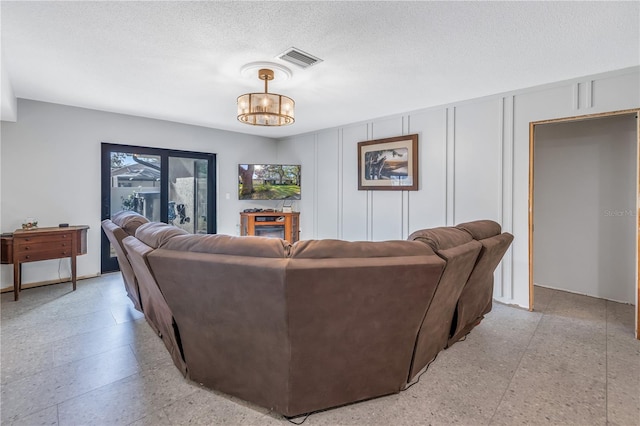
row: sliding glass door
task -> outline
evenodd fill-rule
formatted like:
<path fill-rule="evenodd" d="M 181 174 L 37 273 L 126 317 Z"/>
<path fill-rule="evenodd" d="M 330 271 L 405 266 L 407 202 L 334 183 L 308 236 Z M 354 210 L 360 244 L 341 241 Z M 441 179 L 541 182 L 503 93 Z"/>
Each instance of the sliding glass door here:
<path fill-rule="evenodd" d="M 116 212 L 124 210 L 137 212 L 151 221 L 159 221 L 172 224 L 192 233 L 216 233 L 215 198 L 215 154 L 171 150 L 102 143 L 102 220 L 109 218 Z M 102 256 L 101 269 L 102 273 L 119 270 L 114 251 L 105 235 L 102 235 Z"/>

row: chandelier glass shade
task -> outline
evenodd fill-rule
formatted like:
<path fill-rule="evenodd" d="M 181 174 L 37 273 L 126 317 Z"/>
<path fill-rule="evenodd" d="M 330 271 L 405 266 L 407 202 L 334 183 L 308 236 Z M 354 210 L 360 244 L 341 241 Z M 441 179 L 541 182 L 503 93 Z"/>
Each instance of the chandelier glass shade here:
<path fill-rule="evenodd" d="M 241 95 L 237 99 L 238 120 L 243 123 L 261 126 L 281 126 L 293 124 L 295 120 L 294 116 L 295 102 L 290 98 L 283 95 L 268 93 L 268 81 L 274 79 L 274 74 L 272 70 L 268 69 L 260 69 L 257 76 L 266 83 L 264 93 L 250 93 Z"/>

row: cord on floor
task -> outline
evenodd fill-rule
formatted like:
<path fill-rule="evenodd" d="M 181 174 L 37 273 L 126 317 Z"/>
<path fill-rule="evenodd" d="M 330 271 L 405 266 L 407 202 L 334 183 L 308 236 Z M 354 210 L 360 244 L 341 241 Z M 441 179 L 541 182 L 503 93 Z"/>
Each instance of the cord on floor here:
<path fill-rule="evenodd" d="M 292 419 L 297 418 L 296 416 L 292 417 L 283 416 L 286 420 L 293 424 L 298 425 L 300 425 L 304 423 L 310 416 L 310 415 L 314 413 L 314 412 L 310 413 L 307 413 L 305 416 L 302 421 L 298 422 L 293 421 Z"/>
<path fill-rule="evenodd" d="M 413 386 L 418 383 L 423 374 L 425 374 L 430 366 L 437 358 L 438 354 L 436 354 L 436 355 L 427 365 L 424 369 L 418 376 L 416 380 L 400 391 L 404 392 Z"/>
<path fill-rule="evenodd" d="M 423 374 L 425 374 L 429 367 L 437 358 L 439 354 L 439 352 L 427 365 L 424 370 L 420 373 L 415 381 L 410 384 L 405 388 L 401 391 L 405 391 L 417 383 L 418 383 Z M 467 333 L 457 342 L 462 342 L 466 340 L 469 333 Z"/>

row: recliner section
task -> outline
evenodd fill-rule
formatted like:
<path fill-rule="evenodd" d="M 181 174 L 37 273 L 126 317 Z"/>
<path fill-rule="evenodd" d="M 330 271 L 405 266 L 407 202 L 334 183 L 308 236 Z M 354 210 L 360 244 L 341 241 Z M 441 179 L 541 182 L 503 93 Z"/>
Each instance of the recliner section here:
<path fill-rule="evenodd" d="M 147 256 L 162 242 L 157 238 L 160 233 L 164 239 L 174 236 L 188 234 L 184 230 L 161 223 L 151 222 L 141 226 L 136 233 L 136 237 L 129 236 L 124 239 L 123 243 L 127 251 L 129 260 L 136 275 L 145 317 L 150 325 L 162 340 L 171 356 L 174 363 L 184 376 L 188 376 L 188 370 L 184 357 L 180 334 L 172 312 L 151 271 L 147 262 Z"/>
<path fill-rule="evenodd" d="M 466 232 L 483 245 L 472 272 L 458 300 L 455 319 L 448 344 L 450 346 L 468 334 L 484 317 L 492 308 L 494 277 L 494 272 L 514 239 L 513 235 L 507 232 L 501 233 L 501 225 L 489 219 L 458 224 L 456 228 Z"/>
<path fill-rule="evenodd" d="M 439 281 L 434 295 L 428 307 L 416 340 L 414 356 L 409 376 L 409 383 L 425 368 L 433 361 L 439 352 L 447 347 L 457 302 L 472 271 L 482 246 L 479 242 L 472 239 L 471 235 L 459 229 L 448 227 L 443 227 L 417 231 L 411 234 L 408 239 L 414 241 L 420 241 L 430 246 L 439 257 L 446 261 L 446 267 Z"/>
<path fill-rule="evenodd" d="M 143 312 L 136 276 L 127 257 L 127 253 L 122 241 L 128 236 L 134 235 L 137 228 L 148 221 L 145 217 L 134 212 L 130 211 L 122 211 L 115 214 L 109 219 L 102 221 L 101 225 L 116 254 L 125 286 L 125 289 L 134 306 L 138 311 Z"/>
<path fill-rule="evenodd" d="M 178 235 L 188 234 L 184 230 L 161 223 L 149 222 L 143 215 L 130 211 L 122 211 L 113 215 L 111 219 L 107 219 L 102 222 L 102 228 L 115 250 L 127 293 L 135 308 L 143 313 L 151 327 L 162 340 L 170 354 L 176 367 L 186 376 L 187 370 L 182 351 L 179 332 L 169 308 L 146 262 L 146 255 L 166 239 Z M 147 230 L 143 233 L 145 243 L 134 237 L 137 230 L 142 227 Z"/>

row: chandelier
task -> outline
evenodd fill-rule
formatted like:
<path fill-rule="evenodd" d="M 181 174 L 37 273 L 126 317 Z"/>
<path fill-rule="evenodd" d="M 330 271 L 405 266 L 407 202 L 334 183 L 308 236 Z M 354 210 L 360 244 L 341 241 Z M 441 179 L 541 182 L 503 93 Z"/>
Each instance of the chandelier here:
<path fill-rule="evenodd" d="M 289 125 L 294 123 L 294 112 L 295 102 L 290 98 L 286 96 L 272 93 L 268 93 L 268 81 L 274 80 L 274 72 L 270 69 L 260 69 L 258 72 L 258 78 L 264 81 L 264 93 L 250 93 L 241 95 L 237 99 L 238 120 L 243 123 L 261 126 L 280 126 Z"/>

